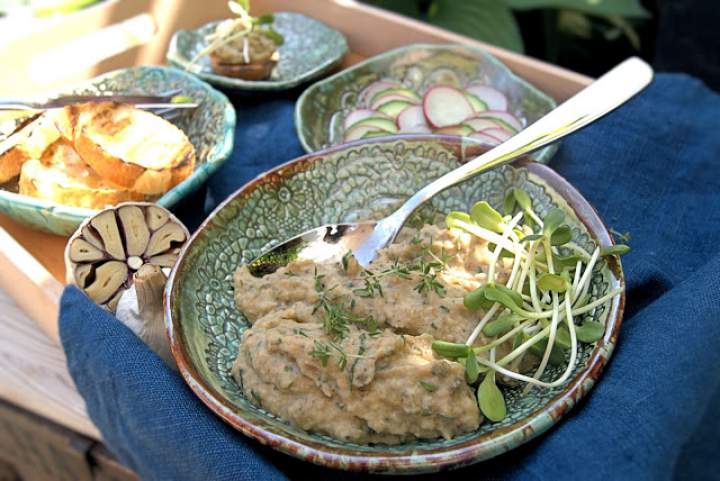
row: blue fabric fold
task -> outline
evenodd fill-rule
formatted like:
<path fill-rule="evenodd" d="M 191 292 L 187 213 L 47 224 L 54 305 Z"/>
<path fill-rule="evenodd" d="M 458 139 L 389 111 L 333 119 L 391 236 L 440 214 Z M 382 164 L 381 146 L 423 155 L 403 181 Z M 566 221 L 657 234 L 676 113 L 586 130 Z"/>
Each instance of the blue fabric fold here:
<path fill-rule="evenodd" d="M 565 141 L 552 163 L 595 206 L 608 226 L 619 232 L 629 232 L 632 252 L 623 258 L 628 290 L 627 308 L 618 346 L 608 368 L 595 388 L 558 426 L 531 442 L 497 458 L 453 472 L 453 479 L 544 480 L 607 480 L 720 479 L 720 315 L 720 98 L 694 79 L 683 75 L 660 75 L 646 91 L 625 106 Z M 68 288 L 63 297 L 60 320 L 61 335 L 71 373 L 110 449 L 145 480 L 316 479 L 363 479 L 367 476 L 328 470 L 273 452 L 226 426 L 193 395 L 184 382 L 112 316 L 91 304 L 77 289 Z M 232 98 L 239 112 L 234 155 L 209 182 L 202 210 L 206 213 L 229 194 L 264 170 L 302 154 L 293 123 L 294 93 L 281 98 Z M 202 216 L 188 214 L 184 221 L 196 226 Z M 443 479 L 448 475 L 425 475 L 415 479 Z"/>

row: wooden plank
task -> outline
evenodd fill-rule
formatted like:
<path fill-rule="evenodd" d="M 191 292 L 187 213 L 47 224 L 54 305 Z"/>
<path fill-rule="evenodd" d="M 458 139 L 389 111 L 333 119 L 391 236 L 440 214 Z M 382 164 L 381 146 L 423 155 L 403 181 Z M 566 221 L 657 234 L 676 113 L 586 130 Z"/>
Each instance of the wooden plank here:
<path fill-rule="evenodd" d="M 64 354 L 60 346 L 50 339 L 23 311 L 5 292 L 0 291 L 0 361 L 0 398 L 10 401 L 16 405 L 93 439 L 98 440 L 102 437 L 97 429 L 88 418 L 84 401 L 77 391 L 68 371 Z"/>
<path fill-rule="evenodd" d="M 93 475 L 87 457 L 93 443 L 89 439 L 55 425 L 41 418 L 21 410 L 7 403 L 0 401 L 0 455 L 5 463 L 10 464 L 21 479 L 29 481 L 92 481 Z"/>

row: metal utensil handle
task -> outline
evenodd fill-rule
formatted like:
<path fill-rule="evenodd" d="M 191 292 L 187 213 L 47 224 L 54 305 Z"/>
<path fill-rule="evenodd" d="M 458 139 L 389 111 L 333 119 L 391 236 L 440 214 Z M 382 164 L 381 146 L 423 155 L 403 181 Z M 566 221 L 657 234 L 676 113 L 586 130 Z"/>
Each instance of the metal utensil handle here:
<path fill-rule="evenodd" d="M 20 111 L 33 110 L 37 110 L 37 106 L 30 102 L 18 99 L 8 98 L 0 98 L 0 111 L 6 111 L 11 110 Z"/>
<path fill-rule="evenodd" d="M 429 184 L 415 194 L 390 216 L 402 223 L 422 204 L 440 192 L 478 174 L 509 162 L 520 156 L 541 148 L 584 127 L 618 107 L 645 88 L 652 81 L 653 71 L 648 64 L 636 57 L 632 57 L 613 68 L 590 85 L 526 128 L 506 141 Z"/>

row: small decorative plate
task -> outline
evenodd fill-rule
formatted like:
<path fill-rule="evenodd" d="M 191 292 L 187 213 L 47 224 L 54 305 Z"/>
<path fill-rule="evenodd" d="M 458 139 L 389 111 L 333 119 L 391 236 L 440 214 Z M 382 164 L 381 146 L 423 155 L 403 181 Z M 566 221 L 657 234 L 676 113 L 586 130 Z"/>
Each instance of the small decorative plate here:
<path fill-rule="evenodd" d="M 195 148 L 197 161 L 195 170 L 189 177 L 162 196 L 156 203 L 169 209 L 184 197 L 197 189 L 229 156 L 232 151 L 236 118 L 235 110 L 225 95 L 193 76 L 174 68 L 155 66 L 143 66 L 113 71 L 63 91 L 59 94 L 100 94 L 121 93 L 156 94 L 177 88 L 200 103 L 199 107 L 174 119 L 173 123 L 184 131 Z M 62 205 L 16 193 L 0 187 L 0 211 L 17 221 L 37 229 L 61 235 L 69 235 L 74 232 L 81 222 L 98 211 L 90 209 Z"/>
<path fill-rule="evenodd" d="M 349 111 L 356 108 L 358 93 L 371 83 L 381 79 L 392 79 L 415 91 L 423 92 L 432 84 L 457 82 L 462 85 L 472 81 L 479 81 L 504 93 L 508 100 L 508 112 L 529 125 L 556 107 L 554 100 L 511 72 L 509 68 L 493 56 L 477 48 L 461 45 L 434 45 L 416 44 L 386 52 L 366 60 L 314 84 L 303 93 L 296 104 L 295 117 L 296 129 L 301 143 L 306 151 L 310 152 L 342 143 L 342 122 Z M 547 163 L 557 149 L 556 143 L 531 155 L 538 162 Z"/>
<path fill-rule="evenodd" d="M 565 384 L 553 389 L 533 389 L 528 396 L 520 396 L 520 388 L 507 391 L 508 416 L 499 423 L 484 422 L 477 431 L 449 440 L 440 439 L 389 446 L 352 444 L 301 430 L 250 403 L 231 376 L 231 367 L 238 354 L 239 340 L 249 323 L 235 306 L 232 278 L 236 268 L 272 245 L 318 225 L 374 218 L 388 213 L 421 187 L 487 149 L 471 140 L 445 136 L 399 136 L 353 143 L 305 156 L 275 168 L 245 185 L 218 207 L 186 244 L 170 277 L 165 294 L 166 319 L 172 350 L 181 374 L 192 389 L 216 414 L 246 435 L 290 455 L 325 466 L 356 471 L 395 473 L 421 473 L 470 464 L 498 455 L 532 439 L 551 427 L 591 389 L 612 353 L 620 328 L 624 294 L 589 314 L 592 319 L 606 323 L 605 337 L 593 345 L 582 345 L 574 373 Z M 546 166 L 525 160 L 516 166 L 500 168 L 477 177 L 436 197 L 432 203 L 441 212 L 468 208 L 480 198 L 501 207 L 506 191 L 518 186 L 530 193 L 541 216 L 554 206 L 564 209 L 576 240 L 586 248 L 611 244 L 611 237 L 594 210 L 570 184 Z M 600 296 L 623 283 L 621 265 L 614 259 L 596 270 L 591 284 L 593 296 Z M 556 367 L 544 375 L 545 379 L 559 375 Z"/>
<path fill-rule="evenodd" d="M 284 43 L 279 49 L 279 60 L 269 79 L 256 81 L 227 77 L 213 72 L 208 56 L 199 59 L 195 65 L 191 65 L 191 61 L 198 52 L 207 46 L 206 36 L 211 33 L 219 22 L 212 22 L 203 26 L 196 30 L 181 30 L 173 34 L 166 57 L 171 64 L 195 74 L 213 84 L 230 89 L 275 91 L 290 89 L 320 76 L 337 65 L 348 51 L 347 42 L 342 33 L 317 20 L 298 13 L 281 12 L 275 14 L 274 28 L 284 37 Z"/>

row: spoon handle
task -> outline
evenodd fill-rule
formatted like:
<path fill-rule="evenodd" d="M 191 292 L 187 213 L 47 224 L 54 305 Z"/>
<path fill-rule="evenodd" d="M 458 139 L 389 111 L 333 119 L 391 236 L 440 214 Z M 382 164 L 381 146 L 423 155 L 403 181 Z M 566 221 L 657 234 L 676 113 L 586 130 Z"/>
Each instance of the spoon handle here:
<path fill-rule="evenodd" d="M 536 150 L 560 139 L 584 127 L 623 104 L 647 86 L 652 81 L 653 71 L 649 65 L 637 57 L 633 57 L 624 61 L 602 76 L 590 85 L 526 128 L 506 141 L 429 184 L 416 193 L 390 216 L 394 222 L 399 222 L 398 229 L 419 206 L 440 192 L 478 174 L 507 163 L 522 155 Z"/>

